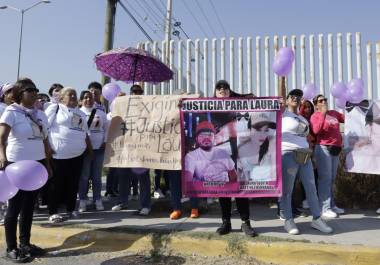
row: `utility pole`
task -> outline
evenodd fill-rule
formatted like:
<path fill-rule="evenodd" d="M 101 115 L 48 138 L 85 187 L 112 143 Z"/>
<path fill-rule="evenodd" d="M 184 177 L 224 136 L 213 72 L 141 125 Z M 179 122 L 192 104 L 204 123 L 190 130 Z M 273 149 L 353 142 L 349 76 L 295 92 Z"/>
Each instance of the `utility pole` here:
<path fill-rule="evenodd" d="M 165 53 L 166 57 L 164 61 L 168 66 L 169 64 L 169 45 L 171 38 L 171 29 L 172 11 L 172 0 L 167 0 L 167 9 L 166 13 L 165 30 L 165 38 L 166 42 Z"/>
<path fill-rule="evenodd" d="M 104 51 L 112 50 L 113 46 L 114 34 L 115 18 L 116 12 L 116 7 L 118 0 L 107 0 L 106 15 L 105 27 L 104 44 Z M 102 78 L 102 84 L 105 85 L 105 84 L 110 82 L 110 78 L 103 75 Z"/>

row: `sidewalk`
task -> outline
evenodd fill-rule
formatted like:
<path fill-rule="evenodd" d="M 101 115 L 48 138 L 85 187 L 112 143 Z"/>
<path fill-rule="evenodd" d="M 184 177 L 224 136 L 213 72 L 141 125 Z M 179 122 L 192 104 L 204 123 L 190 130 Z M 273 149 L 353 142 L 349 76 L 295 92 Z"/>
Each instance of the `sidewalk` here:
<path fill-rule="evenodd" d="M 137 215 L 138 203 L 130 200 L 130 209 L 119 212 L 109 211 L 116 200 L 105 202 L 106 211 L 100 212 L 91 211 L 81 214 L 81 219 L 69 220 L 60 224 L 50 224 L 47 220 L 47 214 L 41 213 L 36 213 L 32 234 L 33 243 L 49 248 L 53 251 L 65 249 L 83 249 L 83 251 L 116 251 L 121 250 L 140 251 L 150 249 L 161 251 L 169 249 L 190 254 L 195 253 L 208 256 L 229 255 L 251 255 L 262 261 L 283 264 L 379 264 L 380 256 L 380 218 L 372 211 L 350 210 L 339 218 L 327 221 L 334 229 L 333 235 L 324 235 L 310 227 L 311 217 L 299 218 L 295 220 L 302 234 L 295 236 L 287 234 L 283 228 L 283 222 L 276 217 L 276 208 L 270 208 L 263 204 L 251 202 L 251 214 L 252 224 L 259 236 L 250 240 L 239 231 L 241 222 L 237 214 L 233 215 L 232 225 L 234 230 L 229 236 L 217 236 L 215 231 L 221 223 L 219 204 L 215 203 L 206 207 L 205 202 L 201 208 L 201 217 L 197 219 L 189 219 L 189 206 L 186 202 L 183 218 L 176 220 L 169 220 L 170 206 L 169 201 L 165 199 L 153 200 L 152 213 L 146 217 Z M 4 231 L 0 228 L 0 241 L 4 243 Z"/>

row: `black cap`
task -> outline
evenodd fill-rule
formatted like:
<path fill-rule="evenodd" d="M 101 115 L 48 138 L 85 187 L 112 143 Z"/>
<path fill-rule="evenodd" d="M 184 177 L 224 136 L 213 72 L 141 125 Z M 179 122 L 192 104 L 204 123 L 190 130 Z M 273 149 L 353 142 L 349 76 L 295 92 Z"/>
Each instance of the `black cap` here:
<path fill-rule="evenodd" d="M 294 89 L 292 90 L 288 93 L 287 98 L 290 96 L 295 96 L 302 97 L 303 95 L 303 91 L 300 89 Z"/>
<path fill-rule="evenodd" d="M 220 80 L 216 83 L 215 88 L 215 89 L 223 87 L 223 88 L 228 89 L 230 90 L 230 86 L 228 82 L 225 80 Z"/>

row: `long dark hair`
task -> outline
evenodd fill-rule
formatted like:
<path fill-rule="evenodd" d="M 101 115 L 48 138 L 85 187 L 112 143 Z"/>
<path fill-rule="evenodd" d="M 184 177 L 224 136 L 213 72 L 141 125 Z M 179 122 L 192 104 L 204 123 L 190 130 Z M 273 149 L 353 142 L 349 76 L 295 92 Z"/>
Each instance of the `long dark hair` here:
<path fill-rule="evenodd" d="M 259 163 L 260 163 L 264 156 L 268 151 L 269 147 L 269 138 L 267 137 L 264 142 L 260 145 L 259 152 Z M 264 124 L 259 126 L 251 125 L 251 120 L 249 120 L 247 124 L 248 129 L 252 130 L 252 128 L 256 130 L 258 130 L 264 126 L 266 125 Z"/>

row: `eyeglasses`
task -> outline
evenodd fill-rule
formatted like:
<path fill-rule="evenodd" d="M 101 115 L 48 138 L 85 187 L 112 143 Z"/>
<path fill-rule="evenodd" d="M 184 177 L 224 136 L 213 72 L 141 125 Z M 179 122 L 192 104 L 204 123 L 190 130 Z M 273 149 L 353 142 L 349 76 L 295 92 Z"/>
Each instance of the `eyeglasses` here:
<path fill-rule="evenodd" d="M 324 99 L 318 99 L 318 103 L 320 103 L 327 102 L 327 98 L 322 98 Z"/>
<path fill-rule="evenodd" d="M 38 93 L 39 91 L 37 88 L 33 87 L 28 87 L 24 89 L 22 89 L 22 92 L 27 92 L 32 93 L 33 92 Z"/>
<path fill-rule="evenodd" d="M 291 95 L 290 94 L 290 98 L 293 100 L 295 100 L 300 101 L 302 97 L 301 96 Z"/>

